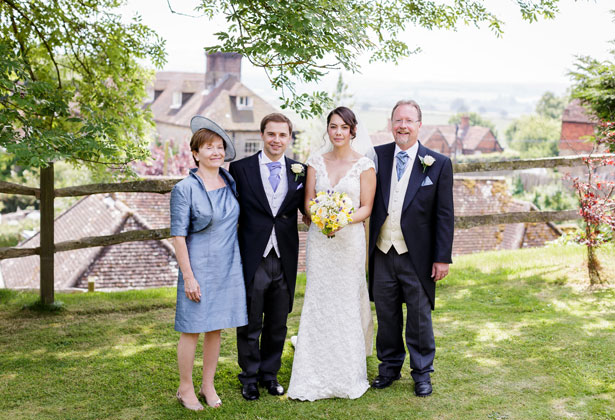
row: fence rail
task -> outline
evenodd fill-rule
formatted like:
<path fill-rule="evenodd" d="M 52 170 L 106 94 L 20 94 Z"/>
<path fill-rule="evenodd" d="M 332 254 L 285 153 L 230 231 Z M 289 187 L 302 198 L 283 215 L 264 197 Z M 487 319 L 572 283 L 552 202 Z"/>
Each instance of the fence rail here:
<path fill-rule="evenodd" d="M 41 188 L 28 187 L 0 180 L 0 193 L 36 196 L 41 202 L 41 247 L 31 248 L 0 248 L 0 259 L 19 258 L 34 255 L 41 255 L 41 299 L 46 303 L 53 303 L 53 253 L 71 250 L 117 244 L 124 242 L 165 239 L 170 237 L 170 229 L 138 230 L 105 236 L 89 237 L 53 244 L 53 199 L 57 197 L 70 197 L 119 192 L 168 193 L 181 178 L 150 179 L 130 182 L 95 184 L 53 189 L 53 165 L 41 171 Z M 464 229 L 485 225 L 516 223 L 529 223 L 570 220 L 580 218 L 578 210 L 568 210 L 564 211 L 536 211 L 468 216 L 456 216 L 454 227 Z M 503 161 L 459 163 L 453 165 L 454 174 L 480 172 L 582 166 L 585 156 L 570 156 L 564 157 Z M 615 154 L 603 154 L 592 157 L 615 157 Z M 47 272 L 43 279 L 43 264 L 45 264 Z"/>

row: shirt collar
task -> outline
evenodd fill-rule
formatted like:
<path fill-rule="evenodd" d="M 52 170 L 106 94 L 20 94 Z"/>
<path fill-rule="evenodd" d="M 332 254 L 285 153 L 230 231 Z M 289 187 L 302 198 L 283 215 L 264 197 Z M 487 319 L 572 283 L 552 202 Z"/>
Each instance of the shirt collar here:
<path fill-rule="evenodd" d="M 273 162 L 262 150 L 259 155 L 259 161 L 260 165 L 266 165 L 269 163 Z M 280 162 L 282 168 L 285 168 L 285 157 L 283 154 L 282 157 L 276 162 Z"/>
<path fill-rule="evenodd" d="M 419 144 L 418 139 L 415 144 L 413 146 L 406 150 L 407 155 L 408 153 L 409 159 L 413 161 L 416 157 L 418 150 L 418 148 Z M 398 153 L 403 150 L 398 146 L 400 145 L 395 144 L 395 149 L 394 156 L 397 156 L 397 152 Z"/>

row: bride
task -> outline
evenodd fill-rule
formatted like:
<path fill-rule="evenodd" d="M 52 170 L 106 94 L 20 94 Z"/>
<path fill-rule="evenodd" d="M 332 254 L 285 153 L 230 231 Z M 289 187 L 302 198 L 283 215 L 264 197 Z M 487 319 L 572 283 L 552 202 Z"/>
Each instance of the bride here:
<path fill-rule="evenodd" d="M 357 122 L 355 115 L 348 107 L 337 107 L 327 116 L 327 132 L 331 145 L 326 152 L 308 159 L 305 202 L 306 211 L 309 215 L 309 203 L 319 191 L 333 190 L 346 193 L 351 199 L 355 210 L 352 215 L 353 222 L 326 237 L 313 222 L 308 233 L 306 271 L 307 281 L 288 394 L 289 398 L 310 401 L 334 397 L 355 399 L 361 396 L 369 387 L 366 369 L 366 356 L 371 354 L 372 346 L 373 326 L 365 273 L 365 260 L 366 248 L 363 221 L 370 215 L 376 188 L 376 178 L 374 162 L 356 150 L 366 153 L 371 144 L 368 136 L 362 136 L 362 145 L 356 144 Z"/>

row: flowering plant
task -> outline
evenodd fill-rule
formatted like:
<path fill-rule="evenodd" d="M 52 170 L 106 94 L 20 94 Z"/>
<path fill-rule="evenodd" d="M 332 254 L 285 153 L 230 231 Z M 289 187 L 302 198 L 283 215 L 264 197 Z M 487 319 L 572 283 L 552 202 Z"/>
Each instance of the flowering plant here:
<path fill-rule="evenodd" d="M 345 193 L 336 192 L 331 190 L 318 192 L 315 198 L 310 201 L 310 210 L 312 221 L 321 231 L 321 232 L 329 237 L 335 237 L 330 234 L 352 222 L 352 214 L 354 211 L 351 198 Z"/>
<path fill-rule="evenodd" d="M 418 156 L 421 163 L 423 167 L 423 174 L 426 170 L 428 166 L 429 167 L 432 166 L 435 161 L 435 158 L 430 155 L 425 155 L 424 157 Z"/>
<path fill-rule="evenodd" d="M 291 164 L 291 170 L 295 175 L 295 182 L 296 182 L 299 176 L 304 176 L 304 172 L 305 172 L 304 166 L 298 163 L 293 163 L 295 164 Z"/>
<path fill-rule="evenodd" d="M 602 155 L 594 156 L 590 155 L 582 159 L 587 168 L 587 172 L 583 178 L 569 174 L 564 175 L 564 179 L 571 180 L 579 199 L 580 213 L 584 222 L 584 228 L 575 239 L 578 243 L 585 245 L 587 249 L 587 266 L 591 287 L 608 282 L 601 274 L 601 265 L 598 259 L 597 250 L 603 243 L 611 241 L 615 238 L 615 182 L 607 175 L 613 171 L 608 169 L 609 166 L 615 167 L 615 159 L 610 155 Z M 592 139 L 596 144 L 595 149 L 606 146 L 609 150 L 615 151 L 615 122 L 606 122 L 599 123 L 598 134 Z"/>

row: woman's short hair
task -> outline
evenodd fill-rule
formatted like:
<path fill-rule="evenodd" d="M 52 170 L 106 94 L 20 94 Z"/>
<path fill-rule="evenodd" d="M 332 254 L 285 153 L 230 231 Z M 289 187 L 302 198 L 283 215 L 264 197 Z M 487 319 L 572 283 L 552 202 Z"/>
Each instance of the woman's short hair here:
<path fill-rule="evenodd" d="M 227 146 L 226 144 L 220 136 L 212 131 L 202 128 L 194 133 L 190 141 L 190 147 L 191 151 L 196 151 L 197 153 L 204 144 L 208 144 L 212 143 L 216 140 L 220 140 L 223 144 L 224 150 L 226 150 Z M 193 153 L 193 159 L 196 165 L 199 166 L 199 163 L 196 159 Z"/>
<path fill-rule="evenodd" d="M 338 115 L 350 128 L 350 132 L 352 140 L 356 137 L 357 127 L 357 120 L 354 112 L 350 109 L 344 106 L 340 106 L 331 111 L 327 117 L 327 126 L 328 126 L 333 115 Z"/>

